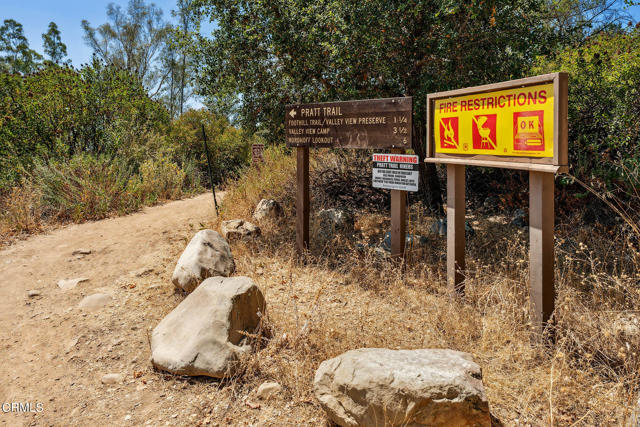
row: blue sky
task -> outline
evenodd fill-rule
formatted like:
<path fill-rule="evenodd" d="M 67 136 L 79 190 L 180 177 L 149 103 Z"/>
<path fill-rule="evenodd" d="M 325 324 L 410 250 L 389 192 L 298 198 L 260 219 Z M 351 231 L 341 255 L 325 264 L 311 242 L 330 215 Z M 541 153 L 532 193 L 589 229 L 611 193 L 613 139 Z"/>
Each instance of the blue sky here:
<path fill-rule="evenodd" d="M 57 24 L 61 34 L 62 40 L 67 46 L 68 55 L 72 60 L 74 66 L 78 66 L 90 60 L 93 51 L 84 43 L 81 21 L 86 18 L 94 27 L 106 23 L 106 8 L 109 3 L 114 3 L 126 8 L 128 0 L 0 0 L 0 22 L 6 19 L 14 19 L 23 25 L 25 34 L 32 49 L 42 53 L 42 33 L 46 32 L 49 22 L 53 21 Z M 170 10 L 175 9 L 176 0 L 153 0 L 146 3 L 152 2 L 164 10 L 164 20 L 172 21 Z"/>
<path fill-rule="evenodd" d="M 60 29 L 63 42 L 67 45 L 67 49 L 74 66 L 78 66 L 90 60 L 92 51 L 84 42 L 81 21 L 87 19 L 94 27 L 106 22 L 106 6 L 113 2 L 126 8 L 127 0 L 0 0 L 0 21 L 11 18 L 23 24 L 25 34 L 29 41 L 31 48 L 42 53 L 42 43 L 41 34 L 46 32 L 49 22 L 54 21 Z M 170 11 L 175 8 L 175 0 L 155 0 L 152 2 L 164 10 L 164 20 L 172 20 Z M 633 6 L 630 10 L 636 21 L 640 21 L 640 6 Z"/>

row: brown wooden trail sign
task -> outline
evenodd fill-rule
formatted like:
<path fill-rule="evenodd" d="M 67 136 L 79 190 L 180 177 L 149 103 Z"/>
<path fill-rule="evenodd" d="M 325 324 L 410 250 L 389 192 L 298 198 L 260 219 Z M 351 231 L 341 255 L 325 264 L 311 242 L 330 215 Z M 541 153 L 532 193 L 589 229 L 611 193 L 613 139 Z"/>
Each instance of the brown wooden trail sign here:
<path fill-rule="evenodd" d="M 465 165 L 517 169 L 530 171 L 530 295 L 535 321 L 541 324 L 547 322 L 553 312 L 555 295 L 554 280 L 554 174 L 567 171 L 568 157 L 568 73 L 555 73 L 511 81 L 427 95 L 427 157 L 424 162 L 447 164 L 447 267 L 448 285 L 459 293 L 464 293 L 465 245 Z"/>
<path fill-rule="evenodd" d="M 411 148 L 412 118 L 412 98 L 408 97 L 323 103 L 290 105 L 286 107 L 285 119 L 286 137 L 287 145 L 293 147 L 325 147 L 370 149 L 377 148 Z"/>
<path fill-rule="evenodd" d="M 264 159 L 263 155 L 264 149 L 264 144 L 252 144 L 252 164 L 256 164 L 258 165 L 264 163 Z"/>
<path fill-rule="evenodd" d="M 285 111 L 285 130 L 287 146 L 297 148 L 297 196 L 296 201 L 297 219 L 296 230 L 297 240 L 296 245 L 298 253 L 302 254 L 309 249 L 310 234 L 309 229 L 310 200 L 309 189 L 309 147 L 325 147 L 367 149 L 390 149 L 395 153 L 403 153 L 405 148 L 410 148 L 412 139 L 412 98 L 408 97 L 306 104 L 287 105 Z M 406 191 L 391 190 L 391 225 L 392 255 L 400 255 L 404 254 L 406 221 Z"/>

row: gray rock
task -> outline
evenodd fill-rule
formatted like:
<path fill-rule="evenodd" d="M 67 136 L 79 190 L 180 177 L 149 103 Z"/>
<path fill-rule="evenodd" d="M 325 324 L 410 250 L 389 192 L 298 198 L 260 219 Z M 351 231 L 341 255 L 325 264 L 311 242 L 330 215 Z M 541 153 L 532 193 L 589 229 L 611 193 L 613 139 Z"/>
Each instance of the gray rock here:
<path fill-rule="evenodd" d="M 319 211 L 317 215 L 318 237 L 323 240 L 331 240 L 338 233 L 344 232 L 347 233 L 353 231 L 354 219 L 350 213 L 341 209 L 335 209 L 323 209 Z"/>
<path fill-rule="evenodd" d="M 488 196 L 484 201 L 482 206 L 486 209 L 495 209 L 500 204 L 500 200 L 498 197 L 494 196 Z"/>
<path fill-rule="evenodd" d="M 95 293 L 97 294 L 90 295 L 82 299 L 79 304 L 78 307 L 82 309 L 88 310 L 92 310 L 102 308 L 110 302 L 112 298 L 110 295 L 102 293 Z"/>
<path fill-rule="evenodd" d="M 150 267 L 144 267 L 130 272 L 130 276 L 135 277 L 142 277 L 154 272 L 154 268 Z"/>
<path fill-rule="evenodd" d="M 213 277 L 204 281 L 171 312 L 163 319 L 153 331 L 151 341 L 152 362 L 155 367 L 177 374 L 195 376 L 201 375 L 218 378 L 228 377 L 234 374 L 238 357 L 242 353 L 248 351 L 250 347 L 243 332 L 253 333 L 258 326 L 266 306 L 264 298 L 260 290 L 249 277 Z"/>
<path fill-rule="evenodd" d="M 247 240 L 257 237 L 262 233 L 259 227 L 247 221 L 240 219 L 223 221 L 221 227 L 222 234 L 224 238 L 230 241 L 234 239 Z"/>
<path fill-rule="evenodd" d="M 256 395 L 259 399 L 263 400 L 267 400 L 281 391 L 282 388 L 280 384 L 276 382 L 266 382 L 261 384 L 257 390 Z"/>
<path fill-rule="evenodd" d="M 431 229 L 431 233 L 434 234 L 441 236 L 446 236 L 447 223 L 446 218 L 439 218 L 432 224 Z"/>
<path fill-rule="evenodd" d="M 405 237 L 405 249 L 425 247 L 429 240 L 426 237 L 412 234 L 408 233 Z M 389 252 L 391 251 L 391 232 L 386 232 L 383 240 L 380 245 L 383 250 Z"/>
<path fill-rule="evenodd" d="M 31 298 L 42 295 L 40 294 L 42 293 L 38 290 L 29 290 L 27 293 L 28 297 Z"/>
<path fill-rule="evenodd" d="M 210 230 L 200 230 L 191 240 L 180 257 L 173 273 L 172 282 L 175 286 L 187 292 L 191 292 L 204 280 L 209 277 L 216 276 L 229 276 L 235 269 L 235 265 L 229 244 L 216 231 Z"/>
<path fill-rule="evenodd" d="M 57 286 L 61 289 L 63 290 L 67 290 L 75 288 L 78 284 L 90 280 L 87 278 L 76 278 L 74 279 L 62 279 L 57 282 Z"/>
<path fill-rule="evenodd" d="M 282 209 L 278 202 L 272 199 L 262 199 L 257 205 L 253 215 L 253 219 L 257 221 L 261 221 L 265 219 L 276 219 L 282 215 Z"/>
<path fill-rule="evenodd" d="M 432 225 L 430 230 L 432 234 L 436 234 L 440 236 L 446 236 L 447 232 L 447 218 L 438 218 Z M 471 237 L 475 236 L 475 230 L 469 222 L 465 221 L 465 230 L 466 236 Z"/>
<path fill-rule="evenodd" d="M 104 375 L 101 379 L 101 383 L 109 385 L 115 384 L 119 384 L 123 382 L 124 378 L 122 374 L 112 373 L 113 374 L 108 374 Z"/>
<path fill-rule="evenodd" d="M 518 227 L 527 227 L 528 225 L 528 216 L 524 210 L 522 209 L 517 209 L 514 211 L 513 218 L 511 224 Z"/>
<path fill-rule="evenodd" d="M 491 426 L 489 407 L 482 382 L 481 370 L 470 354 L 451 350 L 428 349 L 418 350 L 397 350 L 366 348 L 347 352 L 335 358 L 322 362 L 315 374 L 314 393 L 331 420 L 342 426 Z"/>
<path fill-rule="evenodd" d="M 640 341 L 640 321 L 638 317 L 631 313 L 623 313 L 612 323 L 613 335 L 624 341 L 636 343 Z"/>

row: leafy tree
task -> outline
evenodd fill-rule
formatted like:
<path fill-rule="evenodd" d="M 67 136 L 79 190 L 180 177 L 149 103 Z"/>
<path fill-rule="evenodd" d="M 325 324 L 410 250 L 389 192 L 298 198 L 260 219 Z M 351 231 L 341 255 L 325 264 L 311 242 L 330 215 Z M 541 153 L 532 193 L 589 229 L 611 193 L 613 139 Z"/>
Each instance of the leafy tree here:
<path fill-rule="evenodd" d="M 625 10 L 625 5 L 630 6 L 637 2 L 629 0 L 547 0 L 545 19 L 553 29 L 559 40 L 566 45 L 572 43 L 581 42 L 588 36 L 622 24 L 632 20 L 632 16 Z"/>
<path fill-rule="evenodd" d="M 288 103 L 400 96 L 414 96 L 414 131 L 413 148 L 422 158 L 425 153 L 425 96 L 431 92 L 521 77 L 525 74 L 536 55 L 547 53 L 550 34 L 540 18 L 544 4 L 537 0 L 475 0 L 471 1 L 397 0 L 323 0 L 312 2 L 297 0 L 246 1 L 242 0 L 195 0 L 193 7 L 217 25 L 210 39 L 196 35 L 201 91 L 211 109 L 235 118 L 249 131 L 263 130 L 271 142 L 283 141 L 284 105 Z M 432 207 L 437 208 L 442 199 L 434 166 L 424 166 L 421 176 L 424 195 Z"/>
<path fill-rule="evenodd" d="M 156 65 L 156 61 L 165 43 L 170 26 L 162 18 L 162 10 L 154 4 L 147 4 L 142 0 L 130 0 L 125 12 L 118 4 L 110 3 L 107 7 L 107 17 L 110 22 L 105 23 L 97 27 L 92 27 L 88 21 L 82 20 L 82 26 L 85 33 L 84 38 L 86 42 L 100 58 L 107 62 L 126 69 L 138 76 L 149 90 L 161 87 L 167 75 L 162 73 Z"/>
<path fill-rule="evenodd" d="M 566 48 L 553 58 L 540 58 L 539 65 L 533 69 L 537 73 L 567 71 L 570 77 L 569 86 L 569 160 L 574 175 L 588 182 L 601 181 L 608 190 L 616 188 L 631 192 L 633 187 L 640 187 L 640 26 L 628 32 L 618 31 L 601 33 L 587 39 L 579 49 Z"/>
<path fill-rule="evenodd" d="M 44 52 L 53 63 L 62 63 L 64 58 L 67 56 L 67 47 L 62 41 L 60 32 L 55 22 L 49 22 L 48 31 L 42 35 Z"/>
<path fill-rule="evenodd" d="M 206 177 L 207 173 L 207 161 L 203 146 L 202 126 L 204 125 L 211 157 L 213 178 L 215 183 L 220 183 L 227 179 L 235 178 L 249 161 L 250 155 L 250 148 L 252 140 L 242 130 L 234 128 L 226 118 L 218 116 L 201 108 L 201 110 L 188 110 L 177 119 L 173 121 L 167 138 L 172 151 L 172 158 L 182 159 L 181 163 L 190 158 L 195 164 L 201 176 Z M 203 181 L 208 182 L 208 178 Z"/>
<path fill-rule="evenodd" d="M 182 115 L 185 103 L 188 99 L 190 95 L 188 89 L 191 83 L 190 76 L 192 69 L 191 59 L 188 50 L 188 41 L 193 31 L 199 27 L 199 22 L 198 15 L 194 12 L 193 5 L 193 0 L 177 0 L 177 11 L 172 11 L 173 15 L 178 18 L 178 25 L 176 29 L 175 39 L 180 48 L 181 54 L 180 79 L 179 88 L 180 95 L 179 102 L 179 110 Z"/>
<path fill-rule="evenodd" d="M 159 146 L 163 144 L 163 139 L 156 136 L 166 133 L 169 119 L 167 112 L 161 104 L 150 99 L 138 78 L 125 70 L 95 58 L 92 63 L 77 70 L 67 66 L 46 65 L 38 72 L 27 75 L 0 73 L 0 193 L 4 186 L 16 181 L 29 172 L 37 161 L 63 160 L 77 154 L 102 155 L 108 158 L 122 157 L 135 170 Z"/>
<path fill-rule="evenodd" d="M 174 118 L 179 110 L 179 85 L 180 67 L 179 56 L 174 43 L 167 43 L 161 55 L 161 60 L 162 68 L 168 76 L 164 82 L 164 86 L 162 89 L 163 96 L 162 97 L 165 104 L 169 110 L 170 117 Z"/>
<path fill-rule="evenodd" d="M 186 104 L 193 93 L 192 89 L 194 68 L 192 64 L 192 55 L 190 51 L 191 37 L 194 31 L 198 29 L 199 25 L 198 17 L 191 8 L 192 0 L 177 0 L 178 9 L 172 11 L 172 15 L 178 20 L 178 24 L 173 27 L 161 56 L 162 69 L 167 76 L 162 89 L 164 101 L 168 107 L 172 117 L 183 113 Z"/>
<path fill-rule="evenodd" d="M 29 73 L 35 70 L 41 57 L 38 53 L 29 48 L 29 44 L 23 32 L 23 25 L 12 19 L 6 19 L 0 27 L 0 53 L 3 53 L 0 57 L 0 68 L 11 73 Z"/>

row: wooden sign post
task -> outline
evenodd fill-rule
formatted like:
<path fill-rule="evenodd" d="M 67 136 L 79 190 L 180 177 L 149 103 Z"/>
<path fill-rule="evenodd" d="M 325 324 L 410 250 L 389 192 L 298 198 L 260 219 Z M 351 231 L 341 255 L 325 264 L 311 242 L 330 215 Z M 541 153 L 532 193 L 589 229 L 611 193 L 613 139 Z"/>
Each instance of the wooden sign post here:
<path fill-rule="evenodd" d="M 296 246 L 299 254 L 305 253 L 309 248 L 310 237 L 309 226 L 310 203 L 309 182 L 309 146 L 296 147 L 297 155 L 297 177 L 296 216 Z"/>
<path fill-rule="evenodd" d="M 252 164 L 257 165 L 263 164 L 264 162 L 264 158 L 263 154 L 264 150 L 264 144 L 252 144 Z"/>
<path fill-rule="evenodd" d="M 389 149 L 402 151 L 411 147 L 412 129 L 412 97 L 381 99 L 322 103 L 287 105 L 285 112 L 285 130 L 287 146 L 296 147 L 297 153 L 297 189 L 296 208 L 297 212 L 296 245 L 298 254 L 303 254 L 310 248 L 309 223 L 310 204 L 309 185 L 309 147 L 323 147 L 365 149 Z M 406 192 L 392 189 L 392 254 L 400 255 L 404 253 L 406 214 Z"/>
<path fill-rule="evenodd" d="M 427 95 L 427 162 L 447 164 L 447 278 L 449 287 L 460 294 L 464 294 L 465 247 L 465 165 L 516 169 L 530 171 L 530 296 L 534 320 L 539 324 L 545 324 L 553 313 L 555 296 L 554 279 L 554 174 L 567 171 L 568 107 L 568 74 L 556 73 L 517 80 Z"/>
<path fill-rule="evenodd" d="M 407 191 L 397 190 L 391 190 L 391 256 L 404 256 L 406 229 L 406 211 Z M 395 154 L 400 154 L 404 153 L 404 149 L 395 149 L 395 148 L 390 151 Z"/>

